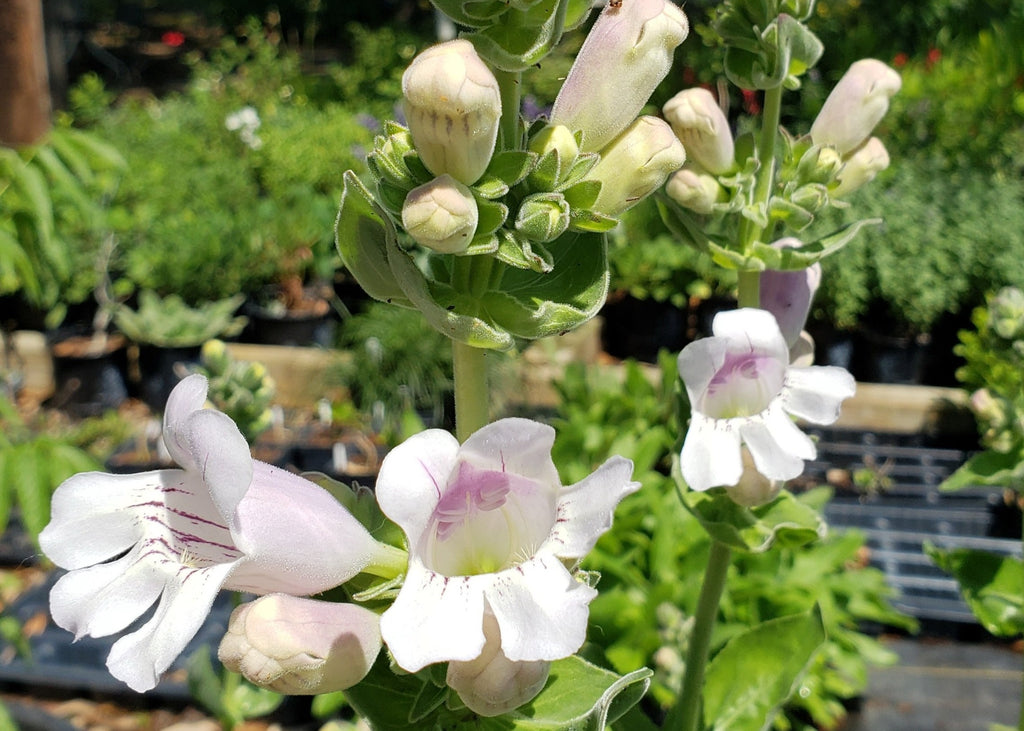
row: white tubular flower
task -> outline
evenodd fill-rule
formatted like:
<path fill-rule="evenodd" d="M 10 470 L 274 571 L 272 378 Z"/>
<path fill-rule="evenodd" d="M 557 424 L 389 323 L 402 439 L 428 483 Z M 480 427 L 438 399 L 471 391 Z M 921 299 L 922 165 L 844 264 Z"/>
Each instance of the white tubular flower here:
<path fill-rule="evenodd" d="M 492 613 L 485 612 L 483 622 L 486 643 L 479 657 L 469 661 L 454 661 L 449 664 L 446 677 L 447 684 L 456 691 L 466 706 L 481 716 L 492 717 L 511 711 L 535 697 L 544 686 L 549 675 L 550 662 L 545 660 L 512 662 L 501 652 L 501 636 L 497 621 Z"/>
<path fill-rule="evenodd" d="M 426 167 L 435 175 L 448 174 L 466 185 L 475 183 L 487 168 L 495 147 L 501 111 L 499 86 L 492 72 L 477 54 L 471 42 L 459 39 L 433 46 L 416 56 L 403 75 L 402 84 L 406 117 L 415 147 Z"/>
<path fill-rule="evenodd" d="M 886 169 L 890 163 L 890 158 L 884 145 L 878 137 L 872 137 L 847 156 L 837 175 L 838 186 L 830 192 L 832 196 L 839 198 L 846 196 L 874 179 L 878 173 Z"/>
<path fill-rule="evenodd" d="M 403 227 L 417 243 L 440 253 L 454 254 L 464 252 L 472 241 L 478 225 L 478 206 L 470 189 L 451 176 L 446 174 L 410 191 L 405 200 L 402 211 Z"/>
<path fill-rule="evenodd" d="M 723 175 L 734 167 L 735 147 L 728 120 L 709 90 L 696 86 L 678 93 L 663 106 L 663 113 L 684 146 L 688 157 L 710 173 Z"/>
<path fill-rule="evenodd" d="M 668 176 L 682 166 L 686 158 L 684 148 L 667 123 L 656 117 L 644 116 L 635 120 L 617 137 L 600 151 L 600 160 L 585 177 L 602 181 L 602 188 L 592 209 L 609 216 L 615 217 L 632 207 L 664 184 Z"/>
<path fill-rule="evenodd" d="M 593 25 L 553 105 L 550 123 L 583 132 L 582 150 L 586 152 L 598 151 L 619 134 L 636 118 L 657 86 L 666 76 L 672 65 L 675 48 L 685 39 L 689 31 L 687 18 L 679 7 L 667 0 L 627 0 L 616 5 L 609 3 Z"/>
<path fill-rule="evenodd" d="M 104 637 L 124 630 L 159 600 L 155 613 L 141 627 L 115 642 L 106 661 L 111 673 L 137 691 L 150 690 L 199 629 L 221 587 L 260 594 L 277 591 L 295 594 L 315 594 L 347 581 L 372 562 L 383 548 L 329 493 L 310 481 L 267 464 L 253 461 L 245 441 L 235 424 L 221 412 L 203 409 L 208 381 L 198 374 L 183 379 L 169 396 L 164 418 L 164 442 L 172 458 L 183 467 L 123 476 L 94 472 L 77 474 L 60 485 L 53 496 L 51 520 L 38 539 L 44 552 L 57 566 L 70 570 L 53 587 L 49 605 L 55 622 L 77 636 Z"/>
<path fill-rule="evenodd" d="M 682 475 L 692 489 L 702 491 L 718 486 L 732 487 L 739 483 L 744 472 L 740 446 L 747 446 L 757 471 L 770 480 L 788 480 L 802 473 L 804 461 L 816 457 L 815 444 L 792 422 L 790 415 L 818 424 L 831 424 L 838 418 L 841 401 L 854 395 L 855 381 L 845 369 L 829 366 L 794 367 L 789 364 L 789 349 L 771 312 L 747 308 L 719 313 L 712 323 L 713 336 L 688 344 L 679 355 L 678 367 L 691 403 L 691 420 L 681 453 Z"/>
<path fill-rule="evenodd" d="M 666 187 L 667 195 L 682 206 L 699 214 L 704 215 L 712 213 L 716 203 L 724 202 L 728 194 L 714 176 L 692 167 L 684 167 L 669 177 Z"/>
<path fill-rule="evenodd" d="M 760 307 L 773 315 L 788 347 L 792 350 L 798 343 L 809 313 L 813 298 L 820 284 L 822 271 L 820 263 L 816 263 L 802 270 L 779 271 L 770 269 L 762 271 L 760 277 Z M 794 237 L 786 237 L 771 244 L 776 248 L 799 248 L 803 243 Z"/>
<path fill-rule="evenodd" d="M 579 649 L 585 638 L 589 604 L 597 592 L 566 568 L 584 556 L 611 525 L 613 510 L 622 498 L 640 487 L 631 480 L 632 462 L 615 456 L 575 486 L 562 486 L 550 455 L 555 430 L 527 419 L 507 418 L 483 427 L 461 445 L 449 432 L 433 429 L 415 435 L 390 452 L 381 466 L 376 489 L 381 510 L 404 530 L 410 550 L 408 573 L 396 601 L 381 617 L 382 635 L 398 665 L 411 673 L 436 662 L 471 663 L 495 667 L 497 681 L 489 691 L 484 679 L 472 680 L 476 666 L 455 666 L 456 688 L 474 708 L 528 702 L 524 689 L 537 671 L 526 667 L 513 671 L 507 663 L 531 663 L 565 658 Z M 495 643 L 503 659 L 487 661 L 483 654 L 493 652 Z M 487 629 L 487 615 L 493 615 L 496 631 Z"/>
<path fill-rule="evenodd" d="M 841 155 L 845 156 L 863 143 L 888 110 L 889 101 L 901 88 L 901 79 L 898 73 L 882 62 L 874 59 L 863 59 L 854 63 L 833 89 L 811 127 L 810 135 L 815 144 L 833 145 Z"/>
<path fill-rule="evenodd" d="M 282 594 L 271 594 L 239 606 L 232 612 L 227 632 L 219 646 L 218 658 L 228 669 L 241 674 L 255 684 L 284 694 L 307 695 L 343 690 L 357 684 L 369 671 L 382 646 L 378 614 L 354 604 L 321 601 Z"/>

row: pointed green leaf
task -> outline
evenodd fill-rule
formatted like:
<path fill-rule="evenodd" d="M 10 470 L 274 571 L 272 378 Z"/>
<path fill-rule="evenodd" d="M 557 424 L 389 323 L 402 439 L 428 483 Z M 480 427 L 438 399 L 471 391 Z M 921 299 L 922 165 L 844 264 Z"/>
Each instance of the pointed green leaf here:
<path fill-rule="evenodd" d="M 478 222 L 476 232 L 474 238 L 484 235 L 494 234 L 505 222 L 508 216 L 509 210 L 507 206 L 503 203 L 498 203 L 490 201 L 477 201 L 478 215 Z"/>
<path fill-rule="evenodd" d="M 502 180 L 509 188 L 525 179 L 538 162 L 538 156 L 535 152 L 516 150 L 509 150 L 496 153 L 492 158 L 485 173 Z"/>
<path fill-rule="evenodd" d="M 476 194 L 485 199 L 494 200 L 502 197 L 508 193 L 509 187 L 502 179 L 489 173 L 485 173 L 471 188 Z"/>
<path fill-rule="evenodd" d="M 816 607 L 808 612 L 770 620 L 732 638 L 708 665 L 703 694 L 703 711 L 706 727 L 712 731 L 766 731 L 772 728 L 774 718 L 783 704 L 796 690 L 808 667 L 826 638 L 820 610 Z"/>
<path fill-rule="evenodd" d="M 942 550 L 927 542 L 923 546 L 925 553 L 944 571 L 952 575 L 960 585 L 961 593 L 974 614 L 985 628 L 994 635 L 1005 637 L 1015 637 L 1024 633 L 1024 563 L 1019 557 L 1003 556 L 984 551 L 963 548 Z"/>
<path fill-rule="evenodd" d="M 374 299 L 408 305 L 409 301 L 392 272 L 388 261 L 387 248 L 388 242 L 394 242 L 396 235 L 393 225 L 352 170 L 344 173 L 344 186 L 339 213 L 335 225 L 335 235 L 336 245 L 343 262 L 366 292 Z"/>
<path fill-rule="evenodd" d="M 1010 487 L 1018 482 L 1024 465 L 1024 455 L 1018 450 L 1003 452 L 988 450 L 972 456 L 941 484 L 940 490 L 950 492 L 977 486 L 999 486 Z"/>
<path fill-rule="evenodd" d="M 575 209 L 590 209 L 594 204 L 599 196 L 602 185 L 599 180 L 584 180 L 566 188 L 563 194 L 566 200 Z"/>
<path fill-rule="evenodd" d="M 559 41 L 563 32 L 568 0 L 541 0 L 525 11 L 510 9 L 502 17 L 501 22 L 465 35 L 474 45 L 480 56 L 500 70 L 512 72 L 523 71 L 541 61 Z"/>
<path fill-rule="evenodd" d="M 762 262 L 764 267 L 775 270 L 799 270 L 804 269 L 845 246 L 864 226 L 881 224 L 883 219 L 873 218 L 860 220 L 847 225 L 829 235 L 800 247 L 792 248 L 778 249 L 762 242 L 755 242 L 752 253 Z"/>

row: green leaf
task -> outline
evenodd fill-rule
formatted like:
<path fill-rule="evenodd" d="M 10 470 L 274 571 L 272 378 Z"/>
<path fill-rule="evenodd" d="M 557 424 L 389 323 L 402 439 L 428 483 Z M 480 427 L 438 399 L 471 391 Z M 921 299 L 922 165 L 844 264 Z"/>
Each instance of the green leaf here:
<path fill-rule="evenodd" d="M 853 222 L 822 238 L 799 247 L 779 249 L 761 242 L 755 242 L 752 253 L 763 262 L 763 267 L 775 270 L 802 270 L 840 249 L 852 240 L 864 226 L 881 224 L 883 219 L 873 218 Z"/>
<path fill-rule="evenodd" d="M 1024 455 L 1017 451 L 1003 452 L 988 450 L 972 456 L 940 485 L 940 490 L 950 492 L 977 486 L 994 486 L 1011 487 L 1019 483 L 1021 470 L 1024 465 Z"/>
<path fill-rule="evenodd" d="M 496 153 L 492 158 L 485 173 L 501 180 L 510 188 L 525 179 L 537 163 L 538 156 L 535 152 L 515 150 L 509 150 Z"/>
<path fill-rule="evenodd" d="M 596 180 L 583 180 L 567 188 L 563 193 L 566 200 L 573 208 L 588 209 L 592 207 L 599 196 L 602 185 L 600 181 Z"/>
<path fill-rule="evenodd" d="M 763 553 L 777 544 L 787 547 L 802 546 L 824 536 L 828 526 L 814 508 L 801 502 L 785 489 L 769 503 L 753 508 L 740 506 L 728 497 L 726 488 L 716 488 L 703 492 L 693 491 L 686 487 L 678 473 L 678 457 L 673 464 L 673 473 L 683 504 L 699 521 L 712 538 L 733 548 L 753 553 Z"/>
<path fill-rule="evenodd" d="M 564 236 L 550 245 L 555 257 L 554 268 L 547 275 L 528 270 L 509 270 L 502 279 L 502 291 L 492 291 L 485 294 L 481 301 L 488 318 L 498 326 L 519 337 L 534 339 L 573 330 L 592 318 L 604 303 L 608 289 L 607 241 L 603 234 L 574 234 Z"/>
<path fill-rule="evenodd" d="M 352 170 L 344 173 L 344 185 L 339 212 L 335 226 L 335 242 L 343 262 L 366 292 L 373 298 L 383 301 L 409 305 L 409 301 L 398 282 L 388 262 L 387 250 L 389 243 L 394 243 L 396 236 L 394 226 Z"/>
<path fill-rule="evenodd" d="M 509 190 L 508 184 L 500 178 L 489 173 L 485 173 L 472 187 L 472 190 L 481 197 L 488 200 L 492 200 L 500 198 L 507 194 Z"/>
<path fill-rule="evenodd" d="M 954 576 L 960 585 L 962 595 L 974 614 L 985 628 L 994 635 L 1006 637 L 1016 637 L 1024 632 L 1024 561 L 1012 556 L 1003 556 L 980 550 L 961 548 L 942 550 L 927 542 L 923 546 L 925 553 L 944 571 Z"/>
<path fill-rule="evenodd" d="M 215 672 L 211 659 L 211 651 L 209 646 L 204 644 L 191 655 L 186 663 L 187 673 L 187 682 L 191 697 L 212 714 L 221 718 L 225 717 L 226 709 L 222 700 L 222 694 L 223 688 L 220 676 Z"/>
<path fill-rule="evenodd" d="M 504 223 L 508 215 L 509 209 L 504 203 L 499 203 L 483 200 L 477 200 L 478 212 L 478 223 L 474 238 L 492 234 L 500 228 Z"/>
<path fill-rule="evenodd" d="M 463 36 L 472 42 L 481 57 L 503 71 L 516 72 L 525 70 L 541 61 L 559 41 L 563 32 L 568 0 L 540 0 L 525 11 L 510 9 L 502 15 L 501 22 Z"/>
<path fill-rule="evenodd" d="M 816 607 L 808 612 L 770 620 L 732 638 L 708 665 L 703 696 L 703 710 L 706 726 L 714 731 L 768 731 L 779 709 L 793 693 L 826 637 L 820 610 Z"/>

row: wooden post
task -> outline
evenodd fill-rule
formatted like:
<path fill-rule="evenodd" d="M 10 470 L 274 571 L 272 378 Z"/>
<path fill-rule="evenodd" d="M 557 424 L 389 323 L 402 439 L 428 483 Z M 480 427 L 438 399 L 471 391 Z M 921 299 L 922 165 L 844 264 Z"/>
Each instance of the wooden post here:
<path fill-rule="evenodd" d="M 44 37 L 44 30 L 41 0 L 0 0 L 0 144 L 15 147 L 31 144 L 38 141 L 49 129 L 51 108 Z"/>

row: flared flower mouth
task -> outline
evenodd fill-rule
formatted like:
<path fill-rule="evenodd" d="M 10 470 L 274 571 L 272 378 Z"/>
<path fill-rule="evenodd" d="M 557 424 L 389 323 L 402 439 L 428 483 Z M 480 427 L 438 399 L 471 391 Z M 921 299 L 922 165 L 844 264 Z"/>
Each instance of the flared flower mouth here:
<path fill-rule="evenodd" d="M 448 576 L 487 574 L 509 569 L 530 558 L 548 536 L 555 520 L 554 496 L 534 481 L 502 471 L 481 469 L 462 461 L 453 476 L 452 482 L 434 510 L 430 528 L 425 534 L 422 554 L 425 567 Z"/>
<path fill-rule="evenodd" d="M 752 347 L 744 352 L 730 352 L 726 354 L 724 362 L 711 378 L 698 405 L 699 410 L 709 417 L 720 419 L 747 417 L 764 411 L 781 393 L 785 382 L 786 364 L 772 354 L 759 351 Z"/>

